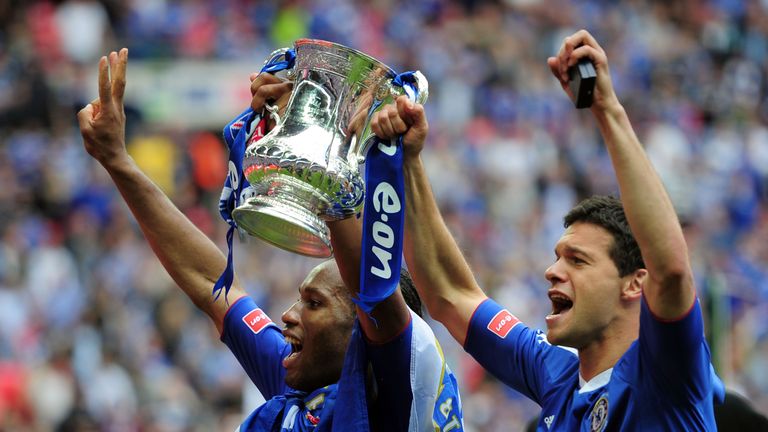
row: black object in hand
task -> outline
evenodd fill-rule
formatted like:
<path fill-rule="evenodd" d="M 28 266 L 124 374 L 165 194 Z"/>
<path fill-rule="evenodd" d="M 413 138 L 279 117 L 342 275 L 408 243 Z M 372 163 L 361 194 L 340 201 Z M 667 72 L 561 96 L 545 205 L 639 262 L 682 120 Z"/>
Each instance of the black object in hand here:
<path fill-rule="evenodd" d="M 569 81 L 569 86 L 574 98 L 574 103 L 577 109 L 586 108 L 591 106 L 593 102 L 593 96 L 596 79 L 596 71 L 591 61 L 587 58 L 582 58 L 576 65 L 569 67 L 568 71 Z"/>

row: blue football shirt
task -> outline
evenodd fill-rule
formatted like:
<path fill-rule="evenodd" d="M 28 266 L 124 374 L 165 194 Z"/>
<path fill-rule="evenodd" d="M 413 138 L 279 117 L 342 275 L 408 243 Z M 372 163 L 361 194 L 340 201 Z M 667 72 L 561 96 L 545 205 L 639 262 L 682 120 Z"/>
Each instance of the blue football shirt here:
<path fill-rule="evenodd" d="M 405 330 L 393 340 L 383 345 L 366 344 L 365 351 L 374 371 L 377 399 L 368 408 L 370 418 L 375 430 L 442 431 L 463 431 L 461 404 L 455 377 L 446 364 L 439 344 L 428 325 L 411 311 L 411 321 Z M 292 352 L 290 346 L 284 339 L 281 331 L 255 303 L 250 297 L 243 297 L 233 304 L 225 316 L 222 341 L 228 346 L 267 401 L 252 413 L 239 428 L 239 432 L 264 431 L 294 432 L 320 430 L 333 417 L 333 407 L 339 393 L 336 383 L 308 394 L 291 389 L 284 383 L 285 373 L 281 360 Z"/>
<path fill-rule="evenodd" d="M 580 378 L 578 357 L 575 350 L 550 345 L 542 331 L 528 328 L 504 308 L 489 299 L 480 304 L 471 319 L 464 348 L 498 379 L 543 407 L 537 428 L 541 431 L 715 431 L 713 401 L 723 401 L 724 387 L 712 368 L 709 349 L 704 338 L 702 316 L 698 301 L 686 316 L 675 322 L 662 322 L 654 318 L 643 299 L 641 309 L 639 337 L 612 368 L 585 382 Z"/>

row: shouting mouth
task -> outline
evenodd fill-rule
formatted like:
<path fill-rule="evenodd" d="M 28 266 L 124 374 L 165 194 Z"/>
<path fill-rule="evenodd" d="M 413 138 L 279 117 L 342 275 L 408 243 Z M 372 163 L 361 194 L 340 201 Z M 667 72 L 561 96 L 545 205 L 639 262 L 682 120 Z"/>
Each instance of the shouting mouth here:
<path fill-rule="evenodd" d="M 302 349 L 303 349 L 303 345 L 299 339 L 290 335 L 284 335 L 285 340 L 291 345 L 291 353 L 282 360 L 283 367 L 288 368 L 292 366 L 296 362 L 300 356 Z"/>
<path fill-rule="evenodd" d="M 568 311 L 573 307 L 573 301 L 566 296 L 560 293 L 554 292 L 555 293 L 550 293 L 549 297 L 552 304 L 552 309 L 551 314 L 546 317 L 546 322 L 551 322 L 561 315 L 565 314 Z"/>

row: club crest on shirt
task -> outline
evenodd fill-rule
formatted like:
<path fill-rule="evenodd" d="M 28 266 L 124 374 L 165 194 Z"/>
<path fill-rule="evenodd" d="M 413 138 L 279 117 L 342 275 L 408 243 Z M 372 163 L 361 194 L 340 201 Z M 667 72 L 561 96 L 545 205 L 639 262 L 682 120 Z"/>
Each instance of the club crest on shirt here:
<path fill-rule="evenodd" d="M 243 317 L 243 322 L 252 330 L 254 334 L 257 334 L 273 322 L 271 320 L 260 308 L 256 308 L 250 312 Z"/>
<path fill-rule="evenodd" d="M 514 326 L 521 322 L 507 310 L 504 309 L 500 311 L 492 318 L 487 327 L 490 331 L 501 338 L 505 338 Z"/>
<path fill-rule="evenodd" d="M 608 394 L 606 393 L 600 396 L 600 397 L 594 405 L 590 417 L 590 431 L 595 432 L 602 432 L 606 427 L 608 415 Z"/>

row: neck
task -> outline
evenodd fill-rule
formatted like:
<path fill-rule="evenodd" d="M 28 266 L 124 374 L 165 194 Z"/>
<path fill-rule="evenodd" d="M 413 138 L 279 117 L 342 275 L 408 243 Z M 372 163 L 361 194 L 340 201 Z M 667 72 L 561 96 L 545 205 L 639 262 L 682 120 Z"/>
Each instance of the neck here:
<path fill-rule="evenodd" d="M 581 376 L 584 380 L 589 381 L 600 373 L 613 367 L 629 348 L 633 341 L 637 339 L 639 327 L 637 324 L 628 323 L 625 326 L 615 325 L 616 331 L 612 334 L 591 343 L 585 347 L 579 348 L 578 352 L 579 358 L 579 371 Z"/>

